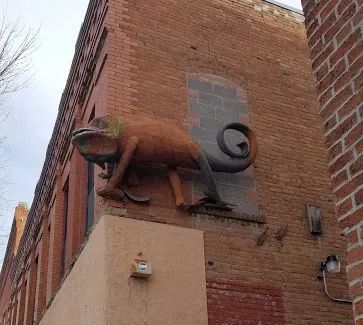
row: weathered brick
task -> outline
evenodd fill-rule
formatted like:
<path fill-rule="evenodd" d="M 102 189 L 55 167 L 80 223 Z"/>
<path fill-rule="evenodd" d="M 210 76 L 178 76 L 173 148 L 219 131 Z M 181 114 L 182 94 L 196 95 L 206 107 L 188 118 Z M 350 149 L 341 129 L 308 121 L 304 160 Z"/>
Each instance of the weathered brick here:
<path fill-rule="evenodd" d="M 363 273 L 363 262 L 362 264 L 355 266 L 350 273 L 352 273 L 353 274 L 352 279 L 361 277 L 361 276 Z M 363 300 L 359 300 L 355 305 L 354 307 L 356 312 L 363 313 Z M 356 325 L 361 325 L 363 324 L 363 320 L 358 320 L 360 321 L 356 322 Z"/>
<path fill-rule="evenodd" d="M 200 121 L 200 127 L 203 128 L 213 130 L 222 128 L 224 125 L 224 123 L 220 121 L 215 119 L 211 119 L 206 117 L 201 117 L 199 121 Z"/>
<path fill-rule="evenodd" d="M 337 116 L 335 115 L 333 115 L 330 119 L 325 122 L 325 129 L 328 131 L 334 128 L 337 124 Z"/>
<path fill-rule="evenodd" d="M 214 107 L 198 103 L 190 102 L 189 103 L 189 108 L 190 112 L 195 113 L 203 117 L 212 118 L 214 119 L 215 117 L 215 111 Z"/>
<path fill-rule="evenodd" d="M 332 70 L 318 83 L 317 88 L 319 93 L 323 92 L 334 83 L 335 80 L 342 74 L 343 74 L 347 67 L 344 59 L 341 59 L 334 68 L 333 70 Z"/>
<path fill-rule="evenodd" d="M 341 200 L 347 197 L 352 193 L 360 186 L 363 184 L 363 173 L 352 178 L 348 183 L 343 186 L 338 190 L 336 190 L 335 195 L 339 198 L 337 199 Z"/>
<path fill-rule="evenodd" d="M 328 89 L 322 94 L 318 97 L 319 102 L 321 107 L 323 108 L 327 103 L 328 102 L 333 98 L 333 89 L 332 87 Z"/>
<path fill-rule="evenodd" d="M 357 118 L 355 114 L 354 114 L 347 118 L 326 136 L 326 143 L 329 148 L 336 142 L 338 141 L 349 131 L 357 124 Z"/>
<path fill-rule="evenodd" d="M 244 114 L 247 114 L 246 105 L 247 104 L 239 103 L 239 102 L 226 99 L 224 99 L 223 102 L 223 109 L 228 110 L 229 110 Z"/>
<path fill-rule="evenodd" d="M 354 82 L 354 88 L 357 93 L 361 91 L 363 87 L 363 71 L 361 71 L 361 73 L 355 78 L 353 82 Z M 361 113 L 360 115 L 362 116 Z"/>
<path fill-rule="evenodd" d="M 358 29 L 349 35 L 349 37 L 330 55 L 329 59 L 330 65 L 331 67 L 335 65 L 340 59 L 356 45 L 361 38 L 361 33 Z"/>
<path fill-rule="evenodd" d="M 331 1 L 326 1 L 327 5 L 323 8 L 322 9 L 319 14 L 321 23 L 322 22 L 326 21 L 325 20 L 329 15 L 334 10 L 337 5 L 339 1 L 340 0 L 329 0 Z M 308 31 L 307 31 L 308 33 L 310 32 Z"/>
<path fill-rule="evenodd" d="M 357 107 L 359 104 L 362 98 L 363 91 L 359 91 L 361 92 L 355 92 L 353 96 L 338 110 L 338 116 L 339 120 L 342 120 L 352 113 Z"/>
<path fill-rule="evenodd" d="M 237 91 L 234 89 L 232 89 L 225 87 L 217 85 L 214 85 L 214 94 L 222 97 L 229 100 L 233 101 L 237 101 Z"/>
<path fill-rule="evenodd" d="M 324 44 L 322 39 L 319 39 L 319 40 L 310 51 L 312 61 L 313 59 L 314 61 L 321 52 L 322 52 L 325 47 L 325 44 Z M 330 50 L 333 51 L 333 49 Z M 318 63 L 317 65 L 319 65 Z"/>
<path fill-rule="evenodd" d="M 355 3 L 352 3 L 347 10 L 344 11 L 344 12 L 338 19 L 329 29 L 324 35 L 324 39 L 326 43 L 330 42 L 343 26 L 349 21 L 356 10 L 356 6 Z M 346 0 L 342 2 L 351 1 L 353 0 Z"/>
<path fill-rule="evenodd" d="M 358 42 L 357 43 L 348 53 L 348 61 L 351 66 L 352 66 L 354 62 L 358 57 L 362 56 L 363 50 L 363 42 L 362 40 Z"/>
<path fill-rule="evenodd" d="M 321 112 L 321 114 L 324 119 L 325 120 L 331 116 L 332 114 L 336 113 L 337 109 L 353 95 L 353 90 L 351 86 L 352 85 L 347 85 L 346 87 L 337 94 L 334 97 L 323 109 Z M 341 119 L 344 115 L 342 116 L 337 116 Z"/>
<path fill-rule="evenodd" d="M 316 17 L 316 20 L 315 18 L 307 28 L 307 33 L 310 35 L 316 31 L 316 30 L 319 26 L 319 21 Z"/>
<path fill-rule="evenodd" d="M 202 92 L 207 93 L 213 94 L 213 84 L 200 80 L 191 78 L 189 79 L 188 80 L 188 87 L 191 89 L 197 90 Z"/>
<path fill-rule="evenodd" d="M 222 121 L 229 123 L 230 122 L 239 121 L 239 112 L 237 111 L 232 110 L 228 109 L 217 109 L 216 112 L 216 119 Z"/>
<path fill-rule="evenodd" d="M 355 193 L 354 197 L 355 203 L 358 207 L 359 206 L 363 204 L 363 187 L 362 189 Z M 363 185 L 363 181 L 362 184 L 360 185 Z"/>
<path fill-rule="evenodd" d="M 320 39 L 327 30 L 333 25 L 337 18 L 335 12 L 331 12 L 329 15 L 321 25 L 317 31 L 314 34 L 310 35 L 312 36 L 308 35 L 308 42 L 310 47 L 314 46 L 316 42 Z"/>
<path fill-rule="evenodd" d="M 360 156 L 357 160 L 353 162 L 353 163 L 350 167 L 350 172 L 352 176 L 358 174 L 358 173 L 363 171 L 363 156 Z"/>
<path fill-rule="evenodd" d="M 360 5 L 360 9 L 357 11 L 353 17 L 352 22 L 354 27 L 358 26 L 362 21 L 363 19 L 363 13 L 362 0 L 357 0 L 361 2 L 359 5 Z"/>
<path fill-rule="evenodd" d="M 347 199 L 338 205 L 337 206 L 336 211 L 337 209 L 337 216 L 340 217 L 347 214 L 348 212 L 352 210 L 353 206 L 353 203 L 351 198 L 349 198 Z"/>
<path fill-rule="evenodd" d="M 332 177 L 332 182 L 333 188 L 336 188 L 348 180 L 348 175 L 346 170 L 344 170 L 342 171 L 336 175 L 337 176 Z"/>
<path fill-rule="evenodd" d="M 203 104 L 217 108 L 221 108 L 222 106 L 222 98 L 218 96 L 213 95 L 201 92 L 199 92 L 198 97 L 199 102 Z"/>
<path fill-rule="evenodd" d="M 356 247 L 351 250 L 348 255 L 348 261 L 347 259 L 348 264 L 351 264 L 360 260 L 363 255 L 363 247 Z M 362 283 L 357 286 L 356 285 L 355 291 L 356 289 L 358 294 L 359 290 L 357 290 L 359 286 L 363 285 L 363 283 Z M 362 286 L 361 288 L 363 288 Z"/>
<path fill-rule="evenodd" d="M 316 81 L 319 82 L 322 78 L 326 76 L 329 71 L 328 64 L 328 62 L 326 62 L 322 64 L 323 65 L 319 67 L 321 68 L 317 68 L 319 69 L 315 71 L 315 73 Z"/>
<path fill-rule="evenodd" d="M 349 148 L 355 143 L 362 138 L 363 130 L 363 123 L 362 121 L 359 123 L 345 136 L 344 141 L 346 147 Z"/>
<path fill-rule="evenodd" d="M 323 62 L 328 60 L 330 54 L 333 53 L 334 49 L 334 46 L 332 42 L 325 48 L 324 49 L 315 59 L 313 58 L 312 65 L 314 72 Z"/>
<path fill-rule="evenodd" d="M 342 230 L 354 227 L 356 225 L 360 222 L 362 221 L 362 219 L 363 207 L 354 211 L 346 217 L 340 221 L 339 220 L 339 225 Z"/>
<path fill-rule="evenodd" d="M 343 14 L 347 9 L 349 6 L 349 8 L 353 7 L 356 8 L 356 6 L 354 2 L 354 0 L 347 0 L 343 1 L 340 1 L 338 5 L 336 6 L 337 12 L 337 13 L 339 16 Z M 349 16 L 352 17 L 352 15 Z"/>
<path fill-rule="evenodd" d="M 352 151 L 347 151 L 349 152 L 346 152 L 337 159 L 334 163 L 330 164 L 329 169 L 330 173 L 333 174 L 334 174 L 346 166 L 353 158 L 353 156 L 354 156 Z"/>
<path fill-rule="evenodd" d="M 228 324 L 234 324 L 236 320 L 249 319 L 251 323 L 264 322 L 278 324 L 284 323 L 284 309 L 282 299 L 282 289 L 267 284 L 261 284 L 259 285 L 235 280 L 231 280 L 212 278 L 207 279 L 207 288 L 209 319 L 209 324 L 214 325 L 218 325 L 223 323 Z M 223 310 L 227 311 L 227 313 L 220 312 Z"/>
<path fill-rule="evenodd" d="M 348 21 L 344 27 L 335 35 L 335 38 L 337 42 L 338 47 L 346 37 L 351 34 L 352 30 L 351 23 L 351 21 Z"/>
<path fill-rule="evenodd" d="M 355 149 L 356 147 L 356 151 L 358 155 L 362 154 L 363 152 L 363 138 L 361 141 L 357 143 Z"/>

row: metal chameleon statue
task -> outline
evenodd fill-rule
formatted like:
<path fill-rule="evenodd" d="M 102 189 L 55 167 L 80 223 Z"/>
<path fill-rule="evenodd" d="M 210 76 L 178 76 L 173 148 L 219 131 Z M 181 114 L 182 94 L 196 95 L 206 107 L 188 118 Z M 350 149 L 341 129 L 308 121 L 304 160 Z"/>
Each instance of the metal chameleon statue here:
<path fill-rule="evenodd" d="M 168 175 L 177 206 L 185 206 L 180 179 L 177 171 L 178 167 L 190 169 L 200 169 L 204 177 L 206 187 L 204 203 L 211 205 L 216 208 L 227 209 L 229 205 L 221 199 L 215 180 L 213 172 L 236 173 L 244 170 L 252 164 L 257 154 L 257 147 L 255 135 L 248 127 L 240 123 L 231 123 L 223 127 L 217 135 L 217 141 L 219 148 L 231 159 L 221 159 L 214 157 L 203 151 L 197 142 L 187 133 L 165 122 L 149 117 L 126 118 L 120 119 L 113 116 L 105 116 L 94 119 L 87 127 L 73 131 L 72 141 L 80 153 L 86 160 L 97 164 L 107 172 L 98 175 L 109 182 L 102 188 L 97 190 L 97 194 L 105 199 L 122 200 L 127 197 L 133 201 L 142 202 L 150 200 L 150 198 L 139 198 L 129 193 L 123 187 L 123 180 L 127 167 L 138 164 L 159 164 L 166 165 L 168 169 Z M 238 145 L 239 153 L 230 150 L 226 144 L 224 137 L 226 130 L 236 130 L 242 133 L 248 140 L 248 144 L 243 141 Z"/>

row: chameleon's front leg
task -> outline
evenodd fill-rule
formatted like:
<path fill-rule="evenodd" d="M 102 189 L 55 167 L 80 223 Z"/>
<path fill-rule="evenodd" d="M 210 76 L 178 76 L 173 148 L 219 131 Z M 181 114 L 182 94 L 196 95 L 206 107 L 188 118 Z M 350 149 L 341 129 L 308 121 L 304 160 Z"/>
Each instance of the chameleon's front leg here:
<path fill-rule="evenodd" d="M 123 191 L 120 189 L 122 182 L 123 177 L 130 161 L 131 160 L 136 149 L 138 144 L 138 137 L 132 137 L 128 139 L 128 140 L 125 146 L 120 160 L 115 170 L 108 183 L 101 189 L 97 190 L 97 194 L 102 197 L 109 199 L 118 200 L 123 199 L 125 195 Z"/>

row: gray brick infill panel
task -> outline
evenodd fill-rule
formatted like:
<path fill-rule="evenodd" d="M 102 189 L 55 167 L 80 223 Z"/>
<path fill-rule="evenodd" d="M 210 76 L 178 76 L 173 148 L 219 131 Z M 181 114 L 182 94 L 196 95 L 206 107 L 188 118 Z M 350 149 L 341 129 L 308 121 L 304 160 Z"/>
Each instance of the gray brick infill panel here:
<path fill-rule="evenodd" d="M 203 150 L 222 159 L 230 159 L 220 151 L 216 142 L 216 137 L 218 130 L 226 124 L 232 122 L 240 121 L 244 123 L 248 123 L 248 107 L 243 91 L 237 87 L 230 85 L 229 81 L 213 76 L 210 80 L 208 75 L 191 74 L 188 78 L 187 82 L 189 94 L 188 102 L 188 106 L 190 118 L 190 132 L 192 136 L 201 146 Z M 236 205 L 234 212 L 252 215 L 258 215 L 258 210 L 256 188 L 256 184 L 254 178 L 247 172 L 242 172 L 237 174 L 215 173 L 217 184 L 223 199 L 228 202 Z M 204 188 L 203 180 L 201 174 L 197 172 L 192 175 L 193 184 L 192 187 L 193 197 L 196 198 L 203 196 Z M 232 150 L 237 143 L 241 142 L 241 135 L 231 132 L 227 132 L 226 137 L 226 141 Z"/>

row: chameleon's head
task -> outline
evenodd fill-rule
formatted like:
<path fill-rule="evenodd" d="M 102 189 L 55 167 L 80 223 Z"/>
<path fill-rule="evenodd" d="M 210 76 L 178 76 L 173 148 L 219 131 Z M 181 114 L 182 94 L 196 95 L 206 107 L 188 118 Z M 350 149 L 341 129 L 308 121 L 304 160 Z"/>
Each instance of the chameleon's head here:
<path fill-rule="evenodd" d="M 121 125 L 117 118 L 110 116 L 104 116 L 95 119 L 90 122 L 87 127 L 75 130 L 72 134 L 72 142 L 85 159 L 92 162 L 99 163 L 111 162 L 117 160 L 119 152 L 119 139 L 121 131 Z"/>

